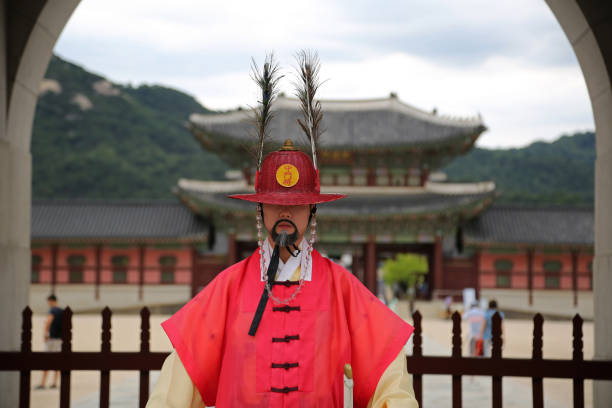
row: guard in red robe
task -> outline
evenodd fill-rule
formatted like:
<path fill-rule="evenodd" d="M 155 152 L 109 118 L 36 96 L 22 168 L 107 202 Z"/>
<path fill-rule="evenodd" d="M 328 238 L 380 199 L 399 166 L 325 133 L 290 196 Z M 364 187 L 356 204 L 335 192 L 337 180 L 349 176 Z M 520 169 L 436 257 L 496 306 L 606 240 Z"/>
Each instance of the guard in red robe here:
<path fill-rule="evenodd" d="M 350 272 L 319 254 L 313 247 L 316 237 L 316 205 L 341 198 L 342 194 L 324 194 L 320 192 L 319 172 L 310 156 L 297 150 L 288 139 L 281 149 L 271 153 L 258 163 L 255 181 L 255 193 L 229 196 L 256 203 L 258 248 L 252 255 L 223 271 L 194 298 L 162 325 L 175 349 L 164 365 L 160 378 L 147 407 L 193 408 L 202 406 L 231 407 L 297 407 L 344 408 L 344 366 L 352 365 L 354 407 L 417 407 L 403 350 L 413 328 L 385 306 Z"/>

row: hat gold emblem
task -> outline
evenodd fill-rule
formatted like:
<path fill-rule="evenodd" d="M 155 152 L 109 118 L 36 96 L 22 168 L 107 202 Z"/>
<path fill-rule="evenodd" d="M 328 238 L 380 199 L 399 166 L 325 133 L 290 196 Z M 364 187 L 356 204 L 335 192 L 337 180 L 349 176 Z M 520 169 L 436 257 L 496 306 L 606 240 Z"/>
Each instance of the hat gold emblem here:
<path fill-rule="evenodd" d="M 286 187 L 292 187 L 298 183 L 299 177 L 299 173 L 297 169 L 294 165 L 290 164 L 283 164 L 278 167 L 276 174 L 277 181 L 281 186 Z"/>

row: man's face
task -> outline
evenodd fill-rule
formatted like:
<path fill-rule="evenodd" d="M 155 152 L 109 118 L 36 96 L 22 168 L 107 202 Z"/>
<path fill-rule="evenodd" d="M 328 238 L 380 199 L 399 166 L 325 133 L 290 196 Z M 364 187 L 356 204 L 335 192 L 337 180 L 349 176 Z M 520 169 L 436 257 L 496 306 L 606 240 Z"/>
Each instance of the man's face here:
<path fill-rule="evenodd" d="M 276 222 L 282 219 L 287 219 L 293 222 L 298 227 L 298 237 L 296 244 L 300 242 L 306 229 L 311 209 L 311 205 L 283 205 L 263 204 L 264 220 L 265 227 L 268 232 L 268 237 L 270 237 L 270 232 Z M 279 234 L 284 231 L 288 234 L 292 234 L 294 231 L 294 227 L 289 223 L 284 223 L 282 222 L 277 225 L 276 230 Z M 272 239 L 270 244 L 273 244 Z"/>

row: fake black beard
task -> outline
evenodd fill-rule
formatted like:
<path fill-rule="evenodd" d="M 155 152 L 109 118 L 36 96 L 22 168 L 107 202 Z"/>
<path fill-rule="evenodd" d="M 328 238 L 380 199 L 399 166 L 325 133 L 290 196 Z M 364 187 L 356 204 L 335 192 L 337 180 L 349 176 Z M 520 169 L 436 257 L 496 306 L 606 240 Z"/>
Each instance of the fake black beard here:
<path fill-rule="evenodd" d="M 287 219 L 279 219 L 272 228 L 270 232 L 271 236 L 275 243 L 276 247 L 289 247 L 294 244 L 297 240 L 298 236 L 298 229 L 296 225 L 291 220 Z M 293 231 L 290 235 L 285 231 L 281 231 L 280 234 L 276 231 L 277 225 L 283 222 L 289 223 L 293 227 Z"/>
<path fill-rule="evenodd" d="M 300 253 L 299 249 L 294 246 L 298 236 L 298 230 L 296 225 L 291 220 L 285 219 L 279 219 L 271 229 L 270 234 L 275 243 L 275 247 L 271 256 L 267 272 L 268 282 L 267 282 L 270 288 L 275 280 L 278 267 L 280 255 L 280 248 L 284 247 L 287 248 L 292 256 L 298 256 L 291 251 L 290 246 L 294 247 L 298 254 Z M 248 333 L 251 336 L 255 336 L 257 330 L 263 315 L 264 310 L 268 300 L 269 294 L 265 287 L 261 297 Z M 280 235 L 276 230 L 277 225 L 283 222 L 286 222 L 293 226 L 294 230 L 290 235 L 285 231 L 281 231 Z"/>

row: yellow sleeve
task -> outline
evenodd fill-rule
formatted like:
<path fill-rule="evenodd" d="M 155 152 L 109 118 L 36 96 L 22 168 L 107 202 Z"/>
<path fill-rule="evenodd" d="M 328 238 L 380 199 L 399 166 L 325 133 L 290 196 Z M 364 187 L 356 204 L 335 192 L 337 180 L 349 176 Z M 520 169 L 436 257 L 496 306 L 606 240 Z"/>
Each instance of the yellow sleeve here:
<path fill-rule="evenodd" d="M 205 406 L 196 387 L 193 384 L 183 365 L 175 350 L 165 359 L 159 378 L 151 394 L 147 403 L 146 408 L 204 408 Z"/>
<path fill-rule="evenodd" d="M 398 355 L 389 365 L 382 375 L 379 381 L 375 391 L 368 405 L 368 408 L 418 408 L 418 404 L 415 397 L 412 382 L 412 376 L 407 372 L 406 357 L 403 348 Z"/>

